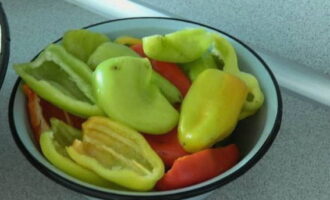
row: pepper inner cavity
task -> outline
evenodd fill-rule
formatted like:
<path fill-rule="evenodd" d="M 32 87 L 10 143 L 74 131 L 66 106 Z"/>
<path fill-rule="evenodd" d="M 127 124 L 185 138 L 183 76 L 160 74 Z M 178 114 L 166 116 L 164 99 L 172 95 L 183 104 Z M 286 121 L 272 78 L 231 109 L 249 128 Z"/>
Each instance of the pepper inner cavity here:
<path fill-rule="evenodd" d="M 110 131 L 107 127 L 106 132 L 102 131 L 106 129 L 101 127 L 85 128 L 85 132 L 83 141 L 90 144 L 88 150 L 86 151 L 89 155 L 93 157 L 105 167 L 110 169 L 123 168 L 124 165 L 126 169 L 129 168 L 137 173 L 144 175 L 150 174 L 152 170 L 152 167 L 149 162 L 145 159 L 143 153 L 136 147 L 140 146 L 128 138 L 123 137 L 117 133 Z"/>
<path fill-rule="evenodd" d="M 75 82 L 71 80 L 71 77 L 62 69 L 55 63 L 51 61 L 45 61 L 41 66 L 33 68 L 28 68 L 27 70 L 32 76 L 38 80 L 42 80 L 48 82 L 66 95 L 72 98 L 92 104 L 92 103 L 79 88 Z"/>

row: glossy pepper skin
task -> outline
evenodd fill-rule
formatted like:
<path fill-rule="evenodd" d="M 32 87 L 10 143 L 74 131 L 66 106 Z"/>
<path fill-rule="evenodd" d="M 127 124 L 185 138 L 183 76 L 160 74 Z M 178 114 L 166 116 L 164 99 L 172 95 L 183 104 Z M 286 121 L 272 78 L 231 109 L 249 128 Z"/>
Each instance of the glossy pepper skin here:
<path fill-rule="evenodd" d="M 84 167 L 93 171 L 102 177 L 121 186 L 134 190 L 141 191 L 147 191 L 152 189 L 156 183 L 164 174 L 164 165 L 159 157 L 151 148 L 141 134 L 130 128 L 104 117 L 91 117 L 83 125 L 83 139 L 74 141 L 73 145 L 67 147 L 67 151 L 71 158 Z"/>
<path fill-rule="evenodd" d="M 237 77 L 225 72 L 215 69 L 208 69 L 203 71 L 193 83 L 182 104 L 179 125 L 179 140 L 184 149 L 189 152 L 196 152 L 210 147 L 219 141 L 229 136 L 234 129 L 237 123 L 239 115 L 245 101 L 248 90 L 245 84 Z"/>
<path fill-rule="evenodd" d="M 122 56 L 123 57 L 111 58 L 101 63 L 94 72 L 94 85 L 96 98 L 99 105 L 109 117 L 125 124 L 139 131 L 150 134 L 164 134 L 170 131 L 177 125 L 179 117 L 178 111 L 175 109 L 163 95 L 152 79 L 153 70 L 148 59 Z"/>
<path fill-rule="evenodd" d="M 89 67 L 93 70 L 102 62 L 108 59 L 116 57 L 124 56 L 139 57 L 139 56 L 135 51 L 128 47 L 122 44 L 109 42 L 106 42 L 102 44 L 98 46 L 98 47 L 89 58 L 88 63 Z M 162 93 L 172 104 L 181 102 L 182 100 L 182 95 L 181 95 L 179 90 L 170 82 L 166 79 L 157 73 L 158 72 L 153 71 L 152 75 L 152 79 L 154 83 L 155 83 Z"/>
<path fill-rule="evenodd" d="M 96 105 L 92 90 L 92 72 L 86 64 L 70 54 L 61 46 L 56 44 L 52 44 L 47 47 L 33 62 L 14 65 L 14 69 L 30 88 L 34 91 L 41 97 L 62 109 L 78 116 L 85 117 L 96 115 L 103 115 L 102 110 Z"/>
<path fill-rule="evenodd" d="M 163 191 L 177 189 L 193 185 L 204 181 L 214 177 L 226 171 L 235 165 L 239 160 L 239 148 L 234 144 L 223 147 L 219 147 L 214 149 L 208 149 L 188 155 L 178 158 L 174 163 L 171 169 L 164 175 L 162 179 L 157 182 L 155 189 Z"/>

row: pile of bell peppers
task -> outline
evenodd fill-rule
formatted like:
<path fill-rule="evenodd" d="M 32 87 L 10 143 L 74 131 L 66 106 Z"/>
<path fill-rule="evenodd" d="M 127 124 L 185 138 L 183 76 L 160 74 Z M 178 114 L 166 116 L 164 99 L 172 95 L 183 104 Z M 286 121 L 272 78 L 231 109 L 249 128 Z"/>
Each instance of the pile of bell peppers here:
<path fill-rule="evenodd" d="M 240 159 L 239 147 L 233 144 L 216 147 L 223 140 L 229 138 L 239 121 L 256 113 L 263 103 L 264 97 L 258 82 L 254 76 L 239 69 L 235 49 L 227 39 L 215 33 L 210 33 L 203 29 L 186 29 L 163 35 L 146 36 L 141 39 L 127 36 L 119 37 L 113 41 L 106 35 L 86 30 L 71 30 L 65 33 L 60 44 L 51 44 L 32 62 L 14 65 L 14 69 L 24 81 L 23 90 L 27 97 L 27 110 L 36 141 L 45 157 L 56 167 L 66 173 L 82 181 L 102 187 L 124 190 L 146 191 L 153 190 L 172 190 L 197 184 L 221 174 L 235 165 Z"/>

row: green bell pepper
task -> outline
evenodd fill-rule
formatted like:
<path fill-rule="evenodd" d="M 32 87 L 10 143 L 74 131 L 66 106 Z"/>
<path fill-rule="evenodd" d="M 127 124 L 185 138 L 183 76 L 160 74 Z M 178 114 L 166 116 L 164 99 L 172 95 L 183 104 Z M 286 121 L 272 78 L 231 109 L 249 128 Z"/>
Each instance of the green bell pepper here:
<path fill-rule="evenodd" d="M 100 108 L 96 105 L 92 90 L 92 72 L 86 64 L 65 51 L 65 50 L 61 45 L 53 44 L 47 47 L 33 62 L 14 65 L 14 68 L 17 73 L 26 83 L 34 91 L 41 97 L 62 109 L 78 116 L 86 117 L 96 115 L 104 115 Z"/>
<path fill-rule="evenodd" d="M 186 29 L 167 34 L 165 36 L 159 35 L 154 35 L 142 38 L 143 49 L 145 54 L 149 57 L 156 60 L 177 63 L 182 63 L 191 62 L 197 59 L 203 55 L 207 50 L 210 46 L 212 42 L 212 38 L 206 30 L 202 29 Z"/>
<path fill-rule="evenodd" d="M 224 63 L 223 70 L 224 71 L 236 74 L 240 72 L 238 65 L 236 53 L 234 48 L 225 38 L 221 37 L 217 34 L 212 34 L 214 41 L 214 47 L 212 50 L 213 53 L 219 57 L 219 59 L 223 60 Z"/>
<path fill-rule="evenodd" d="M 84 29 L 79 29 L 77 30 L 71 30 L 66 32 L 63 37 L 62 42 L 63 47 L 72 55 L 86 63 L 91 55 L 97 48 L 97 47 L 106 42 L 110 41 L 110 40 L 106 35 L 88 30 Z"/>
<path fill-rule="evenodd" d="M 181 93 L 178 88 L 171 83 L 171 82 L 155 71 L 153 69 L 152 76 L 152 82 L 158 87 L 160 91 L 168 101 L 172 104 L 178 103 L 182 102 L 183 97 Z"/>
<path fill-rule="evenodd" d="M 88 60 L 88 64 L 93 70 L 102 62 L 110 58 L 118 57 L 123 56 L 140 57 L 137 53 L 130 48 L 124 45 L 110 42 L 106 42 L 106 43 L 101 44 L 94 52 L 90 57 Z M 162 93 L 172 104 L 181 102 L 182 100 L 182 96 L 180 92 L 173 84 L 153 70 L 152 77 L 153 82 L 156 84 Z"/>
<path fill-rule="evenodd" d="M 126 56 L 139 57 L 139 55 L 134 51 L 128 47 L 124 45 L 111 42 L 107 42 L 100 45 L 89 58 L 87 63 L 94 71 L 98 64 L 99 64 L 103 61 L 110 58 L 122 56 Z"/>
<path fill-rule="evenodd" d="M 200 58 L 192 62 L 182 64 L 181 66 L 186 74 L 188 75 L 191 81 L 194 81 L 200 73 L 206 69 L 213 68 L 218 68 L 217 58 L 214 58 L 214 55 L 211 53 L 207 51 L 207 52 L 203 54 Z M 219 67 L 221 67 L 220 65 Z"/>
<path fill-rule="evenodd" d="M 150 63 L 147 58 L 140 58 L 123 56 L 121 57 L 112 58 L 100 63 L 94 72 L 94 85 L 97 102 L 107 115 L 113 119 L 126 124 L 139 131 L 151 134 L 162 134 L 166 133 L 175 127 L 178 121 L 179 116 L 178 112 L 167 100 L 162 94 L 152 79 L 152 75 L 153 71 Z"/>
<path fill-rule="evenodd" d="M 182 103 L 180 118 L 178 129 L 179 133 L 179 140 L 184 149 L 188 152 L 196 152 L 210 147 L 216 143 L 228 137 L 235 127 L 237 123 L 240 113 L 245 101 L 248 91 L 245 83 L 235 76 L 217 69 L 206 69 L 201 73 L 193 83 Z"/>

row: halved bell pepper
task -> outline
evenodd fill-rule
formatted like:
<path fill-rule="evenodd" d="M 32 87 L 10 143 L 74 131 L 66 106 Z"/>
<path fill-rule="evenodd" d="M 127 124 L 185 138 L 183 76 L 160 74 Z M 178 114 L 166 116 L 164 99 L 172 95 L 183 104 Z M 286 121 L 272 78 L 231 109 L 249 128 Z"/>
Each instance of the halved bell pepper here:
<path fill-rule="evenodd" d="M 50 128 L 48 123 L 44 117 L 42 112 L 43 110 L 40 104 L 40 99 L 37 94 L 32 91 L 27 85 L 23 85 L 23 91 L 25 94 L 27 98 L 27 111 L 29 115 L 29 120 L 32 131 L 36 142 L 38 146 L 39 144 L 40 137 L 42 133 L 49 130 Z"/>
<path fill-rule="evenodd" d="M 64 35 L 62 40 L 62 44 L 67 51 L 74 56 L 79 59 L 86 63 L 91 54 L 93 53 L 98 46 L 106 42 L 110 41 L 110 40 L 106 35 L 101 33 L 95 32 L 85 29 L 76 29 L 78 30 L 73 30 L 67 31 Z"/>
<path fill-rule="evenodd" d="M 214 50 L 218 53 L 220 57 L 224 62 L 223 71 L 228 72 L 238 77 L 243 81 L 244 81 L 247 86 L 249 90 L 249 93 L 245 102 L 241 113 L 239 119 L 243 119 L 254 114 L 262 105 L 264 101 L 264 96 L 259 85 L 258 81 L 252 74 L 241 72 L 238 66 L 237 57 L 234 48 L 225 38 L 221 37 L 217 34 L 213 34 L 214 42 Z"/>
<path fill-rule="evenodd" d="M 86 64 L 65 51 L 65 50 L 61 45 L 52 44 L 47 47 L 33 62 L 14 65 L 14 69 L 30 88 L 41 97 L 62 109 L 78 116 L 86 117 L 96 115 L 103 115 L 102 110 L 96 105 L 92 90 L 92 72 Z"/>
<path fill-rule="evenodd" d="M 105 61 L 98 65 L 98 66 L 94 72 L 94 83 L 95 93 L 98 104 L 108 116 L 133 128 L 144 133 L 155 134 L 163 134 L 168 132 L 174 128 L 177 124 L 179 116 L 177 111 L 166 99 L 153 81 L 152 76 L 153 71 L 150 63 L 148 59 L 123 56 L 122 57 L 112 58 Z"/>
<path fill-rule="evenodd" d="M 151 58 L 156 60 L 161 61 L 176 63 L 183 63 L 190 62 L 199 58 L 210 46 L 212 42 L 212 38 L 206 30 L 202 29 L 186 29 L 167 34 L 163 36 L 161 35 L 154 35 L 142 38 L 143 49 L 146 55 Z"/>
<path fill-rule="evenodd" d="M 207 69 L 201 73 L 193 83 L 182 103 L 179 125 L 179 140 L 184 149 L 189 152 L 196 152 L 210 147 L 219 141 L 229 136 L 236 126 L 240 113 L 245 101 L 248 91 L 245 83 L 235 76 L 217 69 Z"/>
<path fill-rule="evenodd" d="M 109 188 L 109 187 L 113 188 L 112 184 L 108 181 L 102 178 L 93 172 L 79 165 L 72 160 L 71 160 L 66 151 L 65 147 L 71 145 L 75 139 L 83 137 L 81 131 L 72 127 L 68 125 L 63 122 L 53 118 L 51 121 L 51 130 L 46 131 L 41 134 L 40 141 L 40 146 L 43 154 L 54 166 L 67 174 L 72 176 L 82 181 L 88 182 L 88 183 L 100 186 Z"/>
<path fill-rule="evenodd" d="M 38 146 L 39 144 L 40 135 L 44 132 L 50 130 L 50 122 L 51 118 L 56 118 L 63 121 L 69 125 L 79 129 L 81 129 L 81 124 L 85 119 L 76 116 L 66 112 L 66 111 L 62 110 L 50 103 L 41 98 L 25 84 L 22 87 L 25 94 L 27 98 L 27 110 L 31 127 L 34 134 L 35 140 Z"/>
<path fill-rule="evenodd" d="M 92 117 L 83 124 L 83 140 L 75 140 L 72 146 L 67 147 L 67 151 L 71 158 L 81 165 L 93 171 L 102 177 L 110 181 L 127 188 L 139 191 L 144 191 L 151 190 L 159 179 L 164 175 L 164 165 L 159 157 L 151 148 L 147 142 L 140 133 L 121 124 L 104 117 Z"/>

